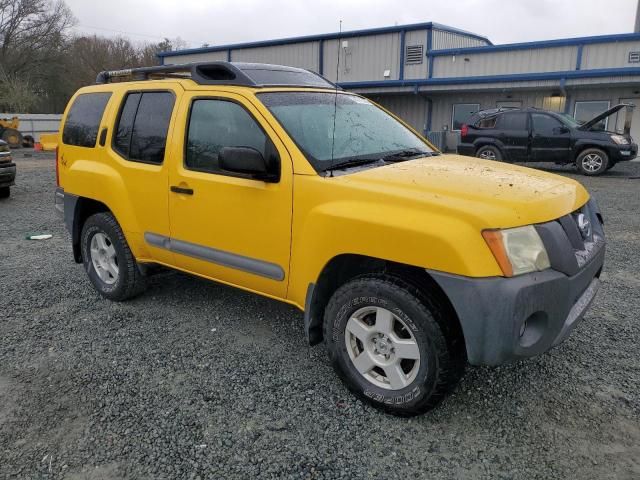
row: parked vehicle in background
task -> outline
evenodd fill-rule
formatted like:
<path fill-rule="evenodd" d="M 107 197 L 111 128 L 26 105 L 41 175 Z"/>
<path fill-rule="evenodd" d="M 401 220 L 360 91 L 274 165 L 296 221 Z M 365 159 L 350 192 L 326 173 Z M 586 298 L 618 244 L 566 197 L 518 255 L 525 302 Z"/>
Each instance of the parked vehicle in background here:
<path fill-rule="evenodd" d="M 14 184 L 16 173 L 16 167 L 12 160 L 12 156 L 9 145 L 4 141 L 0 139 L 0 198 L 6 198 L 10 196 L 10 187 Z"/>
<path fill-rule="evenodd" d="M 361 96 L 343 91 L 316 74 L 297 68 L 258 64 L 215 62 L 205 64 L 173 65 L 100 73 L 96 85 L 78 90 L 65 111 L 56 165 L 58 182 L 55 200 L 70 233 L 75 261 L 82 262 L 92 284 L 103 297 L 121 302 L 142 292 L 149 265 L 160 264 L 292 304 L 305 312 L 304 327 L 311 345 L 325 341 L 336 372 L 353 392 L 377 407 L 400 415 L 415 415 L 434 407 L 460 379 L 467 362 L 476 365 L 495 365 L 541 354 L 566 339 L 597 294 L 606 243 L 600 215 L 595 202 L 579 183 L 561 176 L 494 162 L 494 173 L 486 174 L 486 162 L 455 155 L 443 156 L 406 124 Z"/>
<path fill-rule="evenodd" d="M 0 138 L 8 144 L 12 148 L 18 148 L 22 147 L 23 143 L 23 137 L 19 130 L 20 126 L 20 121 L 18 117 L 14 117 L 10 119 L 4 118 L 0 119 Z"/>
<path fill-rule="evenodd" d="M 473 115 L 461 129 L 461 142 L 458 147 L 458 153 L 490 160 L 513 162 L 553 162 L 557 164 L 575 164 L 579 171 L 585 175 L 599 175 L 612 168 L 620 161 L 627 161 L 636 157 L 638 148 L 629 134 L 633 105 L 619 104 L 588 121 L 581 124 L 569 115 L 537 109 L 502 108 L 480 111 Z M 622 133 L 604 130 L 605 119 L 626 107 L 625 129 Z"/>

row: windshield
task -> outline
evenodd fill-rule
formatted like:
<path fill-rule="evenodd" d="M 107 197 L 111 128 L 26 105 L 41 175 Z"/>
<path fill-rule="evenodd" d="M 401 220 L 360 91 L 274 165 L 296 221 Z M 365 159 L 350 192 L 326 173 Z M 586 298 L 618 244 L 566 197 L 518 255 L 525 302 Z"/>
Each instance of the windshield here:
<path fill-rule="evenodd" d="M 331 92 L 279 92 L 258 94 L 259 98 L 277 119 L 303 152 L 318 172 L 324 171 L 341 165 L 372 162 L 401 152 L 403 159 L 434 152 L 422 139 L 391 116 L 364 98 L 347 94 Z"/>

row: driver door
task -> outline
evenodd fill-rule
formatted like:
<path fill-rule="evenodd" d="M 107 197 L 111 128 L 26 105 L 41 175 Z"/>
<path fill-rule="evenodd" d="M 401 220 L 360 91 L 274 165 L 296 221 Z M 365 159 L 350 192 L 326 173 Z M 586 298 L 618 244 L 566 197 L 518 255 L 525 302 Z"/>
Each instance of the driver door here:
<path fill-rule="evenodd" d="M 246 99 L 238 95 L 223 93 L 207 96 L 195 92 L 186 94 L 180 108 L 186 123 L 174 150 L 169 175 L 169 217 L 171 233 L 171 246 L 178 267 L 201 275 L 250 290 L 281 298 L 286 296 L 290 254 L 293 181 L 292 162 L 287 150 L 256 108 Z M 276 152 L 280 167 L 280 179 L 276 182 L 268 182 L 221 170 L 217 156 L 223 147 L 241 147 L 253 147 L 270 158 L 275 158 L 271 153 Z"/>

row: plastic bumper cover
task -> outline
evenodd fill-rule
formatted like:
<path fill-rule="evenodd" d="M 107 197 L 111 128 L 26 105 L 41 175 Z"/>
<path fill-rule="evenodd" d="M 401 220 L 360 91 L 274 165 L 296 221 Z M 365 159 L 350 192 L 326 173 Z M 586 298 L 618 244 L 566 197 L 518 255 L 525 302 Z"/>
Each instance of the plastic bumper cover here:
<path fill-rule="evenodd" d="M 581 319 L 597 293 L 599 282 L 598 278 L 604 262 L 605 247 L 601 247 L 585 266 L 572 276 L 550 269 L 511 278 L 496 277 L 488 278 L 473 278 L 452 275 L 434 271 L 428 271 L 448 296 L 460 320 L 464 334 L 469 362 L 474 365 L 496 365 L 541 354 L 565 340 Z"/>

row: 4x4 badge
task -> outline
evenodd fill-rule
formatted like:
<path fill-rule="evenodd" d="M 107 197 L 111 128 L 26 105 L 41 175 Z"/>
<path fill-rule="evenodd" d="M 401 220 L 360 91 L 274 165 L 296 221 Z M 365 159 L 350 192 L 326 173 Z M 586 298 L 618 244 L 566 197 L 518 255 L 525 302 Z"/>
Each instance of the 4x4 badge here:
<path fill-rule="evenodd" d="M 590 221 L 585 214 L 581 213 L 577 217 L 578 228 L 580 232 L 583 239 L 589 238 L 591 234 L 591 226 Z"/>

